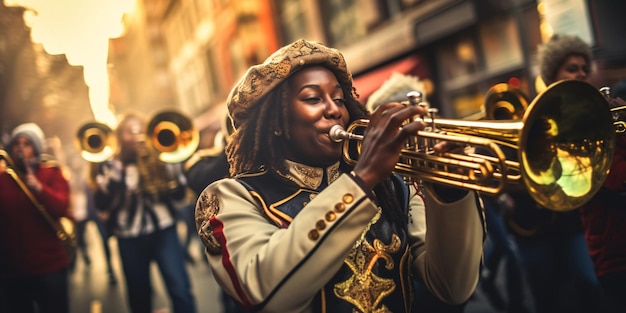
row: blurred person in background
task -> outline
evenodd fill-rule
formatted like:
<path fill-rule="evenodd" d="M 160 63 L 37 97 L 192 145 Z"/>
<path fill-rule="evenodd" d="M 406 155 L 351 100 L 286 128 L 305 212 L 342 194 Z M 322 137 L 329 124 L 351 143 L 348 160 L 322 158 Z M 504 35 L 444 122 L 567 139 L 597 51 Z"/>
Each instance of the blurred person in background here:
<path fill-rule="evenodd" d="M 94 181 L 92 170 L 96 167 L 94 163 L 87 163 L 79 157 L 75 157 L 70 160 L 70 166 L 72 170 L 71 183 L 71 191 L 72 199 L 71 203 L 73 216 L 76 222 L 76 235 L 78 247 L 85 266 L 90 267 L 92 260 L 89 253 L 89 242 L 86 231 L 89 223 L 92 222 L 96 225 L 98 231 L 97 235 L 102 244 L 107 272 L 109 285 L 117 285 L 117 279 L 113 268 L 111 251 L 109 241 L 110 235 L 105 228 L 105 226 L 96 209 L 94 201 L 94 193 L 97 188 Z M 70 267 L 74 269 L 76 265 L 76 258 Z"/>
<path fill-rule="evenodd" d="M 608 303 L 614 313 L 626 311 L 626 211 L 624 207 L 626 200 L 626 134 L 617 134 L 616 148 L 613 158 L 611 168 L 603 186 L 593 198 L 581 208 L 582 223 L 585 231 L 585 238 L 593 261 L 596 274 L 607 298 Z M 618 82 L 610 89 L 610 108 L 626 107 L 626 79 Z M 622 109 L 615 112 L 618 121 L 626 121 L 626 110 Z"/>
<path fill-rule="evenodd" d="M 233 131 L 232 126 L 232 121 L 228 115 L 223 122 L 222 127 L 216 136 L 214 146 L 206 149 L 199 149 L 190 159 L 185 162 L 184 171 L 189 186 L 194 192 L 196 201 L 198 195 L 210 184 L 218 180 L 229 176 L 229 165 L 225 151 L 225 148 Z M 246 311 L 220 287 L 220 295 L 224 313 L 242 313 Z M 189 228 L 196 230 L 195 211 L 195 200 L 193 205 L 190 209 Z M 206 248 L 202 243 L 202 257 L 205 263 L 209 261 L 205 255 Z M 197 230 L 193 235 L 197 238 Z"/>
<path fill-rule="evenodd" d="M 120 149 L 112 159 L 100 164 L 95 180 L 98 187 L 95 193 L 96 208 L 101 211 L 109 230 L 117 239 L 131 313 L 152 313 L 152 300 L 151 265 L 154 260 L 161 274 L 173 308 L 174 313 L 196 313 L 196 303 L 191 291 L 191 281 L 185 265 L 185 254 L 175 226 L 177 216 L 174 200 L 184 198 L 186 187 L 173 169 L 174 164 L 164 164 L 147 150 L 145 122 L 139 114 L 128 113 L 122 119 L 116 129 L 116 136 Z"/>
<path fill-rule="evenodd" d="M 6 164 L 17 172 L 25 190 L 17 183 L 15 178 L 9 174 L 7 167 L 0 167 L 0 243 L 3 251 L 0 255 L 0 298 L 5 302 L 3 312 L 21 313 L 38 312 L 64 313 L 69 312 L 68 271 L 70 260 L 63 242 L 57 236 L 54 228 L 38 209 L 26 192 L 32 193 L 36 201 L 40 203 L 53 220 L 57 220 L 61 217 L 70 217 L 69 207 L 70 195 L 69 184 L 55 160 L 42 160 L 41 156 L 44 149 L 44 133 L 36 123 L 26 123 L 18 126 L 12 131 L 10 141 L 7 146 L 9 162 L 5 160 Z"/>
<path fill-rule="evenodd" d="M 510 192 L 513 202 L 508 212 L 507 222 L 516 241 L 528 280 L 536 313 L 552 312 L 602 312 L 605 308 L 605 301 L 585 242 L 580 213 L 576 210 L 559 212 L 542 208 L 527 192 Z M 547 87 L 562 80 L 572 79 L 588 82 L 592 67 L 592 54 L 590 46 L 578 37 L 556 33 L 550 40 L 538 47 L 538 61 L 541 78 Z"/>
<path fill-rule="evenodd" d="M 217 282 L 246 309 L 264 312 L 408 312 L 419 309 L 420 303 L 412 303 L 412 279 L 418 279 L 441 300 L 453 304 L 461 304 L 471 296 L 478 282 L 484 235 L 481 207 L 476 192 L 435 184 L 426 184 L 420 190 L 425 196 L 420 197 L 413 185 L 407 186 L 400 177 L 391 173 L 407 138 L 426 126 L 417 120 L 401 127 L 404 121 L 425 112 L 423 108 L 392 103 L 383 104 L 371 116 L 360 102 L 341 52 L 318 43 L 300 39 L 279 49 L 262 63 L 251 67 L 231 91 L 227 103 L 235 131 L 226 150 L 230 167 L 230 176 L 210 184 L 200 195 L 196 208 L 197 230 L 207 249 L 207 257 Z M 371 120 L 366 131 L 358 164 L 353 167 L 342 161 L 342 143 L 332 141 L 328 133 L 335 124 L 346 128 L 353 121 L 368 116 Z M 442 142 L 436 147 L 438 152 L 446 151 L 452 145 Z"/>

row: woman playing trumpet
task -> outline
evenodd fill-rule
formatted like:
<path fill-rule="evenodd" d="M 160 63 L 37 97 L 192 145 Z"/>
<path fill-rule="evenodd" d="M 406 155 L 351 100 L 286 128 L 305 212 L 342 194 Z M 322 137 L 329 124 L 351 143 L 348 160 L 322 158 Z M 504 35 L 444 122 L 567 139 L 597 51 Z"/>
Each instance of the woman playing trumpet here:
<path fill-rule="evenodd" d="M 392 173 L 406 138 L 425 127 L 422 122 L 402 123 L 415 115 L 424 114 L 424 109 L 395 103 L 383 104 L 371 115 L 358 164 L 351 169 L 342 159 L 342 144 L 331 140 L 328 133 L 333 125 L 345 126 L 368 114 L 358 100 L 342 53 L 315 42 L 299 40 L 280 49 L 261 64 L 251 67 L 230 94 L 227 103 L 236 130 L 227 148 L 231 177 L 214 182 L 203 191 L 197 202 L 196 217 L 198 232 L 207 248 L 208 261 L 219 284 L 245 308 L 263 312 L 412 312 L 411 281 L 419 279 L 438 297 L 447 303 L 462 303 L 470 297 L 477 285 L 484 235 L 482 215 L 475 192 L 427 183 L 420 191 L 423 197 Z"/>

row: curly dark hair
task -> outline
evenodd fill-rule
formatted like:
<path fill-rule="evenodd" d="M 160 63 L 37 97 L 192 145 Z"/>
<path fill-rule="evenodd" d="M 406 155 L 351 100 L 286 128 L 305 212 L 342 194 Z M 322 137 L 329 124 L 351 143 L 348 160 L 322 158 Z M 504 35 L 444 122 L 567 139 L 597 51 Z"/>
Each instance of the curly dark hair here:
<path fill-rule="evenodd" d="M 561 34 L 556 34 L 551 37 L 549 41 L 543 44 L 538 47 L 538 61 L 540 69 L 540 75 L 546 85 L 548 85 L 554 82 L 558 69 L 569 56 L 575 55 L 582 56 L 586 61 L 589 66 L 591 66 L 592 56 L 591 47 L 579 37 L 571 35 Z"/>

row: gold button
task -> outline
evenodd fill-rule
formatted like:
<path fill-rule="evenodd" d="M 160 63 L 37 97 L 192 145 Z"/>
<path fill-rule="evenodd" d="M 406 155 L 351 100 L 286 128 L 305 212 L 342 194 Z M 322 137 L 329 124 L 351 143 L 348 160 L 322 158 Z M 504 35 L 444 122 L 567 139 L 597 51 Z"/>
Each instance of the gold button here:
<path fill-rule="evenodd" d="M 341 213 L 345 211 L 345 205 L 342 203 L 337 203 L 335 206 L 335 210 L 337 213 Z"/>
<path fill-rule="evenodd" d="M 326 228 L 326 224 L 324 220 L 318 220 L 316 224 L 316 228 L 319 230 L 324 230 Z"/>
<path fill-rule="evenodd" d="M 327 221 L 331 222 L 335 220 L 336 218 L 336 214 L 334 212 L 330 211 L 326 213 L 325 217 Z"/>
<path fill-rule="evenodd" d="M 343 202 L 347 204 L 349 204 L 353 202 L 354 198 L 352 194 L 348 193 L 343 196 Z"/>
<path fill-rule="evenodd" d="M 319 237 L 319 232 L 316 230 L 314 229 L 310 231 L 308 236 L 310 237 L 308 238 L 314 241 L 318 239 Z"/>

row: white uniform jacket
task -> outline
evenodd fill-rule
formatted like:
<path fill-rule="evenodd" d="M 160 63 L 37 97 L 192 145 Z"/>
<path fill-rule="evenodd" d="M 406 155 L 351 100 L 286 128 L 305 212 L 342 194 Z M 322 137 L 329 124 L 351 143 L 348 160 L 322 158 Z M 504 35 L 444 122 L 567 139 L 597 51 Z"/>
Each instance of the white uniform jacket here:
<path fill-rule="evenodd" d="M 380 209 L 368 194 L 351 175 L 339 173 L 338 165 L 325 169 L 313 168 L 289 162 L 291 172 L 281 175 L 286 184 L 295 184 L 294 193 L 277 202 L 269 203 L 239 180 L 230 178 L 217 181 L 208 186 L 199 197 L 196 209 L 196 221 L 199 234 L 207 248 L 207 257 L 215 277 L 224 290 L 244 306 L 254 311 L 267 312 L 315 312 L 320 292 L 344 264 L 346 258 L 360 244 L 368 230 L 380 215 Z M 430 188 L 424 188 L 424 198 L 411 191 L 409 206 L 409 218 L 407 236 L 412 271 L 431 291 L 445 302 L 458 304 L 468 300 L 478 283 L 484 236 L 483 214 L 476 194 L 472 191 L 455 203 L 443 203 L 436 198 Z M 300 201 L 300 209 L 294 217 L 277 208 L 282 204 L 297 198 L 301 200 L 303 191 L 307 195 L 305 201 Z M 379 310 L 377 301 L 370 301 L 368 308 L 354 302 L 354 312 Z M 377 299 L 384 296 L 369 286 L 362 291 L 371 293 L 365 297 Z M 373 262 L 385 257 L 378 255 Z M 271 189 L 280 186 L 266 186 Z"/>

